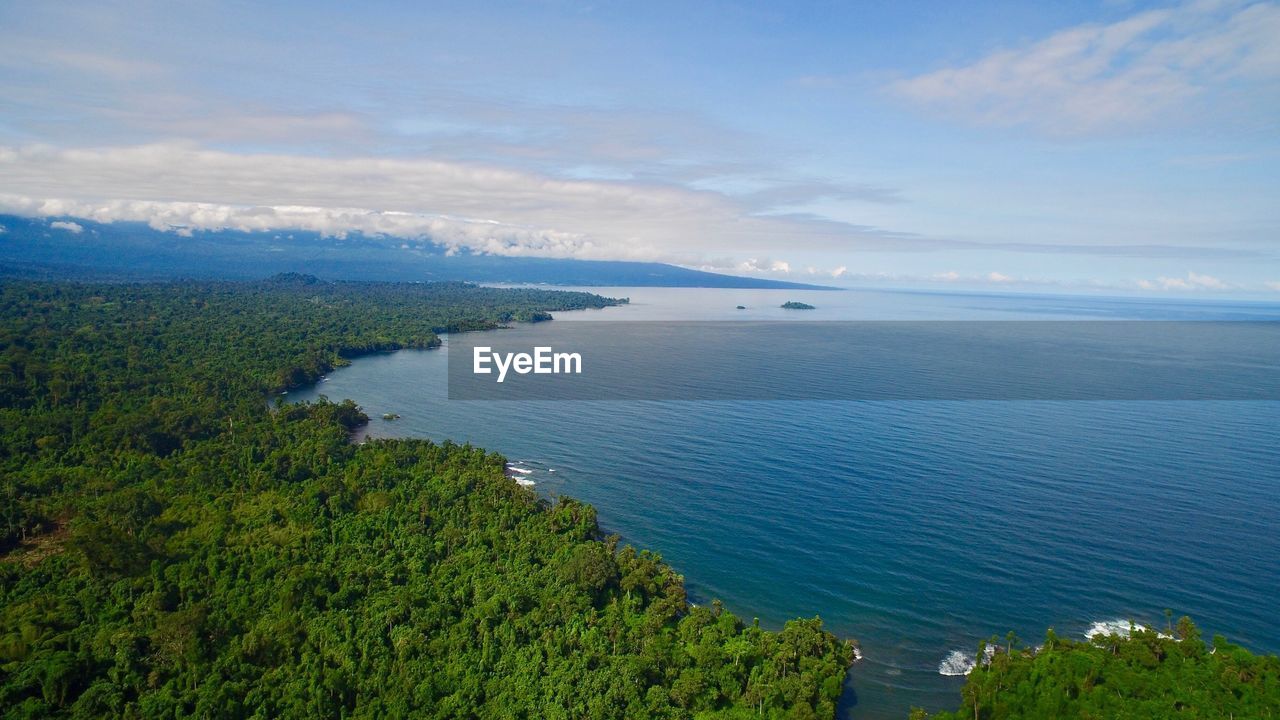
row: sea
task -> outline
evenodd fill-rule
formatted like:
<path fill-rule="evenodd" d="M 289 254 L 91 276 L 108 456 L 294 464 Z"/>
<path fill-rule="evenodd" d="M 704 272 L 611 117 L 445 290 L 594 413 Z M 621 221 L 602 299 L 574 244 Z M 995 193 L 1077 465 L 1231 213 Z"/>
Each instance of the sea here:
<path fill-rule="evenodd" d="M 684 577 L 693 603 L 719 599 L 737 616 L 775 629 L 791 618 L 821 616 L 830 632 L 859 641 L 864 657 L 851 668 L 839 713 L 840 718 L 904 718 L 910 708 L 953 709 L 980 641 L 1014 632 L 1026 645 L 1040 644 L 1047 628 L 1075 638 L 1136 623 L 1163 629 L 1166 609 L 1192 616 L 1207 637 L 1217 634 L 1257 652 L 1280 653 L 1280 406 L 1273 393 L 1261 399 L 1035 399 L 827 399 L 818 394 L 793 399 L 720 399 L 450 400 L 449 352 L 460 336 L 435 349 L 364 356 L 287 400 L 355 399 L 373 419 L 360 436 L 449 439 L 495 450 L 510 458 L 510 476 L 545 497 L 572 496 L 595 505 L 603 530 L 658 553 Z M 1216 321 L 1230 323 L 1280 321 L 1280 303 L 868 290 L 814 291 L 627 287 L 579 289 L 631 300 L 627 306 L 556 314 L 554 321 L 513 329 L 548 347 L 572 336 L 578 322 L 761 322 L 760 328 L 788 322 L 939 321 Z M 1248 383 L 1280 377 L 1280 357 L 1263 346 L 1238 365 Z M 711 368 L 734 359 L 732 346 L 686 360 Z M 791 349 L 762 332 L 755 347 L 785 356 Z M 783 310 L 786 300 L 810 303 L 814 310 Z M 920 353 L 947 354 L 932 341 Z M 1196 385 L 1194 367 L 1184 372 L 1187 387 Z M 1231 340 L 1214 352 L 1230 358 Z M 1177 358 L 1138 358 L 1154 364 Z"/>

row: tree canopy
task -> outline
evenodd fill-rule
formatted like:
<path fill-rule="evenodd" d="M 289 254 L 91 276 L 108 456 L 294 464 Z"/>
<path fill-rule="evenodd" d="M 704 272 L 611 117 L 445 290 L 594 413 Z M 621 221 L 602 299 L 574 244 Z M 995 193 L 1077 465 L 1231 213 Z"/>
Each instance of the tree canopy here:
<path fill-rule="evenodd" d="M 1137 627 L 1127 634 L 1096 635 L 1083 642 L 1059 637 L 1051 629 L 1040 648 L 1018 648 L 1013 637 L 997 648 L 995 639 L 979 648 L 978 658 L 986 656 L 988 646 L 996 649 L 970 673 L 962 692 L 962 706 L 957 711 L 934 714 L 934 720 L 1025 720 L 1067 718 L 1251 718 L 1280 718 L 1280 659 L 1272 655 L 1255 655 L 1217 635 L 1208 646 L 1191 620 L 1184 617 L 1168 633 Z M 928 715 L 916 710 L 912 718 L 921 719 Z"/>
<path fill-rule="evenodd" d="M 602 536 L 592 507 L 567 499 L 551 503 L 504 477 L 502 456 L 473 447 L 406 439 L 351 444 L 349 433 L 368 419 L 354 402 L 269 403 L 274 393 L 309 382 L 361 353 L 434 346 L 441 331 L 480 330 L 558 310 L 606 306 L 614 301 L 588 294 L 439 284 L 329 283 L 290 274 L 266 282 L 99 285 L 11 282 L 0 288 L 0 491 L 4 497 L 0 547 L 0 712 L 6 717 L 460 717 L 535 718 L 832 717 L 854 647 L 824 631 L 818 619 L 792 621 L 776 633 L 742 622 L 720 606 L 690 607 L 681 577 L 656 555 Z"/>

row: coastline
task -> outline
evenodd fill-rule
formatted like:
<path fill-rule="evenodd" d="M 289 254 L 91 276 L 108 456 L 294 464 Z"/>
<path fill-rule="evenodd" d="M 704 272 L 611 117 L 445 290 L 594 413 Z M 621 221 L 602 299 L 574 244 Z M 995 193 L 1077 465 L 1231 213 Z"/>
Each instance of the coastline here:
<path fill-rule="evenodd" d="M 1104 478 L 1131 460 L 1128 446 L 1108 441 L 1125 428 L 1161 429 L 1176 442 L 1143 445 L 1144 461 L 1158 469 L 1183 456 L 1189 432 L 1224 419 L 1211 402 L 1190 405 L 1171 415 L 1153 418 L 1138 404 L 936 404 L 844 407 L 835 415 L 857 443 L 828 441 L 810 416 L 788 413 L 761 429 L 757 412 L 731 404 L 704 413 L 689 404 L 669 413 L 657 405 L 643 422 L 604 408 L 571 408 L 557 403 L 518 407 L 497 403 L 464 403 L 446 413 L 426 393 L 422 411 L 393 431 L 441 439 L 445 428 L 483 447 L 500 448 L 514 458 L 541 458 L 577 477 L 591 479 L 572 490 L 607 515 L 606 529 L 625 528 L 630 542 L 659 549 L 691 579 L 690 592 L 701 604 L 722 596 L 730 606 L 764 616 L 764 627 L 775 627 L 797 607 L 815 607 L 840 635 L 857 635 L 868 649 L 865 664 L 850 675 L 858 717 L 877 717 L 910 687 L 925 707 L 950 708 L 967 675 L 940 676 L 939 664 L 953 648 L 972 654 L 985 629 L 1000 632 L 1011 628 L 1033 640 L 1052 624 L 1076 637 L 1097 620 L 1130 616 L 1152 623 L 1165 605 L 1187 610 L 1206 625 L 1263 652 L 1271 647 L 1251 608 L 1239 603 L 1214 607 L 1121 580 L 1140 561 L 1122 557 L 1123 565 L 1084 562 L 1068 549 L 1059 564 L 1063 579 L 1042 564 L 1032 569 L 1075 587 L 1103 581 L 1119 584 L 1109 601 L 1090 602 L 1083 594 L 1048 593 L 1031 598 L 1025 590 L 1003 584 L 1005 575 L 979 572 L 995 561 L 982 552 L 992 542 L 972 540 L 955 514 L 985 521 L 984 511 L 965 500 L 987 496 L 952 464 L 983 468 L 983 482 L 1002 487 L 1025 474 L 1006 450 L 1071 426 L 1074 445 L 1064 445 L 1038 463 L 1064 469 L 1010 496 L 1040 498 L 1038 508 L 1075 507 L 1076 495 L 1093 501 L 1078 514 L 1081 526 L 1091 528 L 1110 517 L 1112 493 L 1078 479 L 1085 472 Z M 396 383 L 419 383 L 432 374 L 431 363 L 407 362 L 413 353 L 373 370 L 348 368 L 360 378 L 343 383 L 351 397 L 406 397 Z M 941 543 L 921 556 L 922 543 L 894 543 L 876 559 L 857 552 L 906 515 Z M 894 587 L 913 577 L 916 567 L 935 602 L 924 604 L 934 619 L 894 610 L 896 599 L 867 586 Z M 1253 437 L 1273 414 L 1265 405 L 1248 405 L 1212 436 Z M 837 535 L 852 561 L 814 543 L 798 545 L 791 564 L 779 562 L 771 548 L 779 536 L 794 544 L 814 534 Z M 1078 543 L 1078 527 L 1058 529 L 1032 507 L 1026 519 L 1039 543 Z M 988 598 L 995 592 L 1019 599 L 1017 609 L 972 602 L 953 588 L 964 589 L 972 577 L 975 597 Z M 787 446 L 760 445 L 760 432 L 780 425 L 795 429 Z M 913 503 L 886 507 L 876 498 L 873 485 L 898 488 Z M 1145 508 L 1166 485 L 1147 483 L 1137 489 L 1116 479 L 1125 494 L 1139 493 Z M 920 439 L 917 430 L 931 439 L 904 465 L 897 449 Z M 787 565 L 806 566 L 810 559 L 823 566 L 824 585 Z M 803 492 L 778 482 L 798 469 L 807 474 Z M 727 439 L 712 445 L 697 432 L 711 422 Z M 797 446 L 827 460 L 815 468 L 796 455 Z M 641 296 L 633 307 L 648 314 L 665 311 Z M 834 599 L 854 607 L 844 615 L 830 611 Z M 940 507 L 941 495 L 959 502 L 959 511 Z M 864 486 L 851 483 L 852 468 L 869 478 Z M 808 501 L 818 497 L 843 498 L 836 506 Z M 688 297 L 703 308 L 709 296 L 691 292 Z M 1177 465 L 1168 464 L 1162 476 L 1178 478 Z M 946 487 L 935 486 L 941 471 L 948 470 Z M 1011 529 L 1003 544 L 1025 537 Z M 939 555 L 952 559 L 948 567 L 936 567 Z M 754 519 L 752 525 L 734 521 L 733 515 Z M 1145 557 L 1148 546 L 1138 543 L 1134 552 Z M 737 296 L 724 292 L 718 308 Z M 770 515 L 756 515 L 761 505 L 769 505 Z M 554 488 L 562 481 L 539 475 Z M 376 379 L 382 389 L 366 396 Z M 1162 540 L 1161 558 L 1171 554 Z M 725 461 L 710 468 L 709 457 Z"/>

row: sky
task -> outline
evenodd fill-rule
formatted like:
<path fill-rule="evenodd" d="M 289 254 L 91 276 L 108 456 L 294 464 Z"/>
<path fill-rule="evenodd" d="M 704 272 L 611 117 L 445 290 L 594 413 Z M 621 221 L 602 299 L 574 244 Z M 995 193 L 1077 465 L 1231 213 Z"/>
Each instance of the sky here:
<path fill-rule="evenodd" d="M 0 4 L 0 212 L 59 218 L 147 222 L 180 238 L 209 229 L 311 229 L 340 237 L 356 231 L 434 240 L 453 249 L 510 255 L 661 261 L 712 271 L 843 285 L 1280 298 L 1280 2 L 1205 0 L 1181 3 L 1097 2 L 633 2 L 417 3 L 59 2 Z"/>

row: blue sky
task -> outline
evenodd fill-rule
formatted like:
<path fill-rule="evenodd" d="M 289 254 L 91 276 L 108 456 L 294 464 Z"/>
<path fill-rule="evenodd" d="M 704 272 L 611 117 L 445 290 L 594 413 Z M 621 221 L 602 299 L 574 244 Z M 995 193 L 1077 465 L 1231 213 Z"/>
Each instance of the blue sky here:
<path fill-rule="evenodd" d="M 0 211 L 150 222 L 182 235 L 208 228 L 355 230 L 434 239 L 454 247 L 505 254 L 656 260 L 721 271 L 843 284 L 1280 297 L 1280 7 L 1280 3 L 1212 0 L 1186 3 L 571 3 L 278 3 L 266 10 L 247 3 L 8 3 L 0 8 Z"/>

